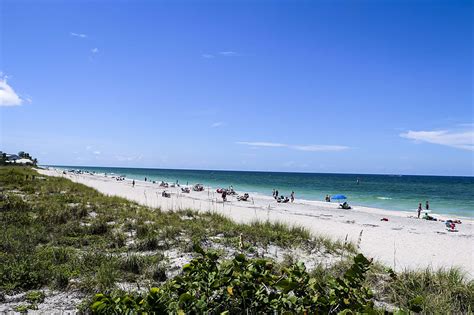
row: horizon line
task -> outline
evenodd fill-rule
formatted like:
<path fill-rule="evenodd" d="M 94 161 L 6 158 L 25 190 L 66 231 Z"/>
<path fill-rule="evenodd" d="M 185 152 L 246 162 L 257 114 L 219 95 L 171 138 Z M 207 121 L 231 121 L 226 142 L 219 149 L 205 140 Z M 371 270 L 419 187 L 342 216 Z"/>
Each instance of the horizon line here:
<path fill-rule="evenodd" d="M 43 166 L 50 167 L 71 167 L 98 168 L 120 168 L 124 169 L 128 168 L 137 169 L 162 170 L 169 170 L 192 171 L 209 171 L 232 172 L 244 172 L 267 173 L 273 173 L 296 174 L 318 174 L 341 175 L 365 175 L 396 176 L 406 176 L 447 177 L 461 177 L 474 178 L 474 175 L 452 175 L 414 174 L 392 173 L 358 173 L 322 172 L 310 172 L 288 171 L 255 170 L 246 170 L 224 169 L 203 169 L 181 168 L 174 168 L 152 167 L 140 167 L 118 166 L 102 166 L 80 165 L 56 165 L 38 164 L 39 167 Z"/>

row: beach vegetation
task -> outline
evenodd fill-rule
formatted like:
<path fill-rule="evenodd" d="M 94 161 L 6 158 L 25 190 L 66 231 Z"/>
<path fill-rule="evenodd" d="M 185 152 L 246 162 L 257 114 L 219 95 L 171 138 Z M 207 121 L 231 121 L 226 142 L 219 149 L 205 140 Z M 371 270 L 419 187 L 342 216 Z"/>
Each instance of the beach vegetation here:
<path fill-rule="evenodd" d="M 345 309 L 360 312 L 386 308 L 425 313 L 468 313 L 473 311 L 474 284 L 458 269 L 394 272 L 359 255 L 356 245 L 345 241 L 336 241 L 324 236 L 312 234 L 306 229 L 277 222 L 261 221 L 248 224 L 237 223 L 220 214 L 211 212 L 197 212 L 190 209 L 167 212 L 149 208 L 119 197 L 106 196 L 89 187 L 75 183 L 65 178 L 42 176 L 29 167 L 0 167 L 0 262 L 0 296 L 33 291 L 19 308 L 34 308 L 44 299 L 39 292 L 45 288 L 60 290 L 78 290 L 86 294 L 85 310 L 102 313 L 111 308 L 153 312 L 240 312 L 247 309 L 250 313 L 280 311 L 294 312 L 340 312 Z M 328 257 L 309 271 L 286 251 L 280 263 L 269 257 L 264 251 L 271 246 L 281 250 L 298 248 L 310 255 L 317 253 Z M 126 292 L 120 291 L 120 283 L 132 288 Z"/>
<path fill-rule="evenodd" d="M 94 314 L 107 314 L 114 310 L 121 312 L 203 313 L 245 313 L 249 314 L 270 313 L 320 313 L 331 314 L 353 312 L 375 313 L 370 290 L 363 286 L 366 273 L 372 263 L 360 254 L 354 257 L 351 267 L 340 278 L 333 278 L 324 283 L 316 281 L 306 271 L 304 264 L 295 264 L 283 269 L 277 269 L 271 260 L 263 259 L 247 259 L 245 255 L 237 254 L 231 261 L 219 262 L 217 253 L 195 246 L 195 251 L 199 256 L 183 267 L 182 273 L 159 288 L 153 288 L 143 295 L 113 295 L 96 294 L 90 307 Z"/>

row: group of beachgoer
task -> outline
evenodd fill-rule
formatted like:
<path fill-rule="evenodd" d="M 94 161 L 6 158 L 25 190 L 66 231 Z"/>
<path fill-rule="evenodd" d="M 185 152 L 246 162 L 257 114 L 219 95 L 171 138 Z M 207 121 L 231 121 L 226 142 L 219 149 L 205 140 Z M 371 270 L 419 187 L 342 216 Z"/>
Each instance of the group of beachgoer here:
<path fill-rule="evenodd" d="M 275 200 L 279 203 L 286 203 L 292 201 L 290 202 L 294 202 L 295 198 L 295 193 L 293 190 L 291 193 L 289 199 L 288 196 L 279 195 L 279 191 L 274 189 L 273 190 L 272 195 Z"/>
<path fill-rule="evenodd" d="M 421 213 L 423 209 L 422 208 L 422 203 L 420 202 L 418 206 L 417 213 L 417 217 L 420 218 Z M 425 210 L 429 210 L 429 201 L 426 201 L 425 206 Z"/>
<path fill-rule="evenodd" d="M 462 222 L 458 219 L 455 220 L 451 219 L 445 220 L 439 219 L 428 214 L 428 212 L 425 212 L 421 219 L 431 221 L 439 221 L 445 224 L 446 228 L 449 232 L 455 232 L 459 231 L 456 228 L 456 224 L 461 224 Z M 423 210 L 422 203 L 419 203 L 417 211 L 417 218 L 420 218 L 421 213 Z M 429 201 L 426 201 L 425 206 L 425 210 L 429 210 L 430 206 Z"/>

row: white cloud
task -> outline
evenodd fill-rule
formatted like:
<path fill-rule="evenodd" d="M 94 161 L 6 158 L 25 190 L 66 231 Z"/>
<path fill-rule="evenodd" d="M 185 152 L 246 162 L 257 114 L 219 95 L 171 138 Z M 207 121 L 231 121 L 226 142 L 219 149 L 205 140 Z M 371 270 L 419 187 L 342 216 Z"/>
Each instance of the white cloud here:
<path fill-rule="evenodd" d="M 89 37 L 85 34 L 79 33 L 70 32 L 70 35 L 74 37 L 82 38 L 86 38 Z"/>
<path fill-rule="evenodd" d="M 296 150 L 307 151 L 316 152 L 321 151 L 319 152 L 330 151 L 341 151 L 349 149 L 350 148 L 346 146 L 336 145 L 295 145 L 290 147 Z"/>
<path fill-rule="evenodd" d="M 18 106 L 22 104 L 23 102 L 22 98 L 19 96 L 7 82 L 7 78 L 6 76 L 2 77 L 0 75 L 0 106 Z"/>
<path fill-rule="evenodd" d="M 223 56 L 230 57 L 240 56 L 240 54 L 234 51 L 223 51 L 218 53 Z"/>
<path fill-rule="evenodd" d="M 235 143 L 237 143 L 237 144 L 250 146 L 255 147 L 286 147 L 289 145 L 279 143 L 265 142 L 250 142 L 240 141 Z"/>
<path fill-rule="evenodd" d="M 99 50 L 98 48 L 93 48 L 92 50 L 91 48 L 91 53 L 96 54 L 100 51 Z"/>
<path fill-rule="evenodd" d="M 220 127 L 225 125 L 225 123 L 223 122 L 216 122 L 210 125 L 212 126 L 210 127 L 215 128 Z"/>
<path fill-rule="evenodd" d="M 293 145 L 280 143 L 266 142 L 235 142 L 238 144 L 245 145 L 253 147 L 283 147 L 295 150 L 313 152 L 320 152 L 337 151 L 341 151 L 351 149 L 347 146 L 335 145 Z"/>
<path fill-rule="evenodd" d="M 93 154 L 96 155 L 100 155 L 101 153 L 101 151 L 93 151 Z"/>
<path fill-rule="evenodd" d="M 409 130 L 408 132 L 399 134 L 401 137 L 414 140 L 418 142 L 425 142 L 452 147 L 465 150 L 474 151 L 474 130 L 451 131 L 447 130 L 423 131 L 415 131 Z"/>
<path fill-rule="evenodd" d="M 243 54 L 233 51 L 222 51 L 214 53 L 209 53 L 201 54 L 201 57 L 208 59 L 211 59 L 217 57 L 239 57 L 244 56 Z"/>

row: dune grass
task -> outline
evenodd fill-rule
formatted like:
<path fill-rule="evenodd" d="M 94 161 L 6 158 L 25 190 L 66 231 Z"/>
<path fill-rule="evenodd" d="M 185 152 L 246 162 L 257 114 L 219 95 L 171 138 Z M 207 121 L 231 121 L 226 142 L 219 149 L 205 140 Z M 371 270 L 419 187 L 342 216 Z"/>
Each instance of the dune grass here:
<path fill-rule="evenodd" d="M 44 284 L 59 289 L 74 287 L 95 291 L 111 288 L 116 281 L 136 282 L 144 279 L 156 268 L 155 264 L 164 259 L 162 251 L 172 248 L 192 248 L 192 244 L 216 235 L 224 235 L 224 241 L 229 246 L 238 247 L 241 236 L 247 247 L 273 245 L 284 247 L 304 246 L 309 247 L 323 247 L 330 252 L 344 251 L 355 252 L 350 244 L 333 243 L 322 237 L 312 237 L 307 230 L 278 223 L 256 222 L 249 225 L 236 223 L 221 215 L 213 213 L 198 213 L 191 210 L 172 212 L 153 210 L 122 198 L 106 196 L 89 187 L 61 178 L 42 176 L 30 168 L 10 167 L 0 167 L 0 178 L 1 195 L 0 202 L 0 222 L 3 228 L 0 233 L 0 289 L 9 292 L 41 288 Z M 155 259 L 141 257 L 139 252 L 156 251 Z M 160 278 L 158 267 L 155 278 Z"/>
<path fill-rule="evenodd" d="M 150 286 L 157 285 L 167 280 L 165 251 L 171 249 L 191 250 L 194 243 L 203 243 L 216 235 L 225 245 L 244 251 L 260 246 L 275 245 L 284 248 L 300 247 L 310 250 L 316 250 L 340 257 L 340 261 L 329 266 L 321 265 L 312 271 L 312 276 L 323 282 L 332 277 L 340 277 L 350 266 L 350 262 L 357 252 L 353 244 L 335 241 L 323 236 L 311 235 L 307 229 L 275 222 L 254 222 L 250 224 L 239 224 L 217 213 L 198 213 L 191 210 L 168 212 L 148 208 L 122 198 L 106 196 L 89 187 L 62 178 L 41 176 L 31 168 L 14 167 L 0 167 L 0 239 L 0 294 L 19 292 L 47 287 L 62 290 L 77 289 L 89 293 L 114 291 L 117 283 L 146 283 Z M 430 270 L 402 272 L 395 274 L 382 266 L 375 265 L 368 273 L 367 285 L 371 287 L 377 300 L 403 309 L 422 310 L 426 313 L 468 313 L 474 310 L 474 281 L 465 278 L 462 272 L 455 269 L 434 271 Z M 245 244 L 242 249 L 240 240 Z"/>

